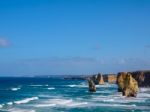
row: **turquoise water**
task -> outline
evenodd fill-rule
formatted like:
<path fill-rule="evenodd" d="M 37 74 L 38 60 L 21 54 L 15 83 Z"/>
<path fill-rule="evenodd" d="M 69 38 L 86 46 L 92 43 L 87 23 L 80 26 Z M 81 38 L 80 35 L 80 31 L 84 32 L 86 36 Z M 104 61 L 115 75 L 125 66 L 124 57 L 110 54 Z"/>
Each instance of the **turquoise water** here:
<path fill-rule="evenodd" d="M 117 91 L 117 85 L 113 84 L 109 84 L 101 85 L 97 86 L 97 91 L 96 93 L 92 93 L 88 92 L 88 89 L 87 82 L 83 80 L 66 80 L 61 77 L 56 77 L 58 78 L 0 78 L 0 112 L 150 112 L 150 88 L 140 88 L 137 98 L 129 98 L 123 97 L 120 92 L 119 94 Z"/>

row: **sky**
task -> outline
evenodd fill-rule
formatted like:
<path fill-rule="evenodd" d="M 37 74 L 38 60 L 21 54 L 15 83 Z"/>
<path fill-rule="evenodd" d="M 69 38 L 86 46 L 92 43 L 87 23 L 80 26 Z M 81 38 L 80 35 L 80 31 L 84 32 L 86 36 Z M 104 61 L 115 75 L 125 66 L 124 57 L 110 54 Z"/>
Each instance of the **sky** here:
<path fill-rule="evenodd" d="M 150 69 L 150 0 L 0 0 L 0 76 L 23 76 L 46 75 L 74 75 L 99 73 L 116 73 L 122 71 L 147 70 Z"/>

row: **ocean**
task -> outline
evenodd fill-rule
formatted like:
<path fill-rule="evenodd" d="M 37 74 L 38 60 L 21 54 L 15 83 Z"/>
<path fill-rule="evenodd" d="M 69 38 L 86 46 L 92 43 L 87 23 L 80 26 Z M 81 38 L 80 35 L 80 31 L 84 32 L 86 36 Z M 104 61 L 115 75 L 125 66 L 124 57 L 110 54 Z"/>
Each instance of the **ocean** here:
<path fill-rule="evenodd" d="M 97 88 L 97 92 L 95 93 L 90 93 L 88 90 L 88 86 L 87 81 L 83 80 L 71 80 L 63 79 L 61 75 L 60 77 L 42 78 L 19 78 L 19 77 L 13 78 L 5 77 L 0 78 L 0 112 L 150 112 L 150 88 L 140 88 L 139 92 L 136 98 L 127 98 L 122 96 L 121 93 L 117 92 L 117 85 L 115 84 L 110 84 L 106 83 L 105 85 L 98 85 Z"/>

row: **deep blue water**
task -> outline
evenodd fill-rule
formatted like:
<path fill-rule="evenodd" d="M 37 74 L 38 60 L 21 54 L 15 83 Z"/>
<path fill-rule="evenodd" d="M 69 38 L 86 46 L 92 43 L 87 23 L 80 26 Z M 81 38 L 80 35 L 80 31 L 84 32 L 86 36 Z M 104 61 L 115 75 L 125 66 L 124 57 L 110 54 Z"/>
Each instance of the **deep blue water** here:
<path fill-rule="evenodd" d="M 88 92 L 88 86 L 86 81 L 80 80 L 66 80 L 61 77 L 57 77 L 55 78 L 0 78 L 0 111 L 3 112 L 150 112 L 150 88 L 140 88 L 138 95 L 136 98 L 129 98 L 123 97 L 120 92 L 119 94 L 117 91 L 117 85 L 113 84 L 109 84 L 101 85 L 97 86 L 97 91 L 96 93 L 92 93 Z"/>

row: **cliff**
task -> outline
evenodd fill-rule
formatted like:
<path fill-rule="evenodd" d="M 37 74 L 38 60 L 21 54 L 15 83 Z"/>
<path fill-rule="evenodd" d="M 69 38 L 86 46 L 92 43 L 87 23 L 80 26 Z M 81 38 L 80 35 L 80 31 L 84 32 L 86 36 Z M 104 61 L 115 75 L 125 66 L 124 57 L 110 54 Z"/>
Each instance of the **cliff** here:
<path fill-rule="evenodd" d="M 150 87 L 150 71 L 137 71 L 133 72 L 128 72 L 131 73 L 133 78 L 138 82 L 138 86 L 141 87 Z"/>
<path fill-rule="evenodd" d="M 103 75 L 104 81 L 105 82 L 112 83 L 116 83 L 117 77 L 117 75 L 113 74 L 106 74 L 108 75 Z"/>

